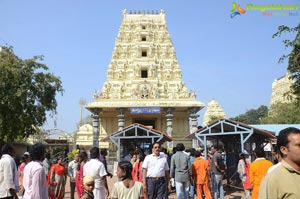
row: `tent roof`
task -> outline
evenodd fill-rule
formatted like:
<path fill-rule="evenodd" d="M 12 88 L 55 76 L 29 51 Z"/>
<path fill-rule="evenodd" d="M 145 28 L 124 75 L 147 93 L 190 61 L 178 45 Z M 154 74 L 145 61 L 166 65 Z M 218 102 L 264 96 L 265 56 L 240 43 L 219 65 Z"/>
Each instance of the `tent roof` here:
<path fill-rule="evenodd" d="M 144 138 L 149 138 L 153 137 L 158 138 L 159 141 L 162 142 L 168 141 L 172 141 L 175 139 L 165 133 L 152 128 L 150 128 L 141 124 L 137 123 L 135 123 L 128 126 L 123 129 L 116 132 L 104 138 L 103 137 L 103 141 L 107 141 L 113 139 L 125 139 Z"/>
<path fill-rule="evenodd" d="M 185 138 L 196 139 L 196 133 L 200 134 L 198 135 L 215 136 L 220 135 L 220 136 L 232 133 L 233 132 L 239 132 L 247 130 L 253 130 L 254 136 L 256 135 L 261 136 L 267 138 L 276 138 L 274 132 L 266 130 L 253 127 L 246 124 L 227 119 L 222 119 L 214 122 L 206 126 L 199 129 L 193 133 L 189 135 Z"/>
<path fill-rule="evenodd" d="M 300 129 L 300 124 L 255 124 L 251 125 L 248 125 L 256 128 L 263 129 L 269 131 L 275 132 L 276 136 L 278 136 L 280 131 L 283 129 L 290 127 L 294 127 Z"/>

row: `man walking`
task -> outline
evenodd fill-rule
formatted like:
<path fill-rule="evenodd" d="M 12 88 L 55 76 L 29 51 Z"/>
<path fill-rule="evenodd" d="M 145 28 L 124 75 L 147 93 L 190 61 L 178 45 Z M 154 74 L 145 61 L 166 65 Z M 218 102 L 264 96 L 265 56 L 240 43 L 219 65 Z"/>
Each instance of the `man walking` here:
<path fill-rule="evenodd" d="M 221 147 L 217 145 L 215 145 L 211 147 L 211 151 L 213 154 L 212 160 L 211 171 L 212 177 L 211 175 L 212 180 L 213 192 L 213 197 L 214 199 L 218 199 L 218 193 L 220 197 L 220 199 L 224 199 L 224 191 L 222 182 L 224 174 L 225 174 L 226 167 L 221 153 L 222 151 Z"/>
<path fill-rule="evenodd" d="M 177 151 L 172 157 L 171 160 L 170 177 L 175 179 L 176 194 L 178 199 L 188 199 L 188 195 L 190 183 L 191 175 L 192 174 L 191 169 L 191 164 L 189 160 L 189 156 L 185 153 L 183 152 L 185 149 L 185 145 L 184 147 L 183 143 L 179 143 L 176 145 Z"/>
<path fill-rule="evenodd" d="M 43 161 L 45 152 L 45 148 L 42 144 L 38 143 L 38 144 L 33 145 L 32 149 L 30 153 L 32 161 L 28 163 L 25 167 L 24 172 L 23 183 L 25 191 L 23 198 L 24 199 L 37 199 L 48 198 L 48 193 L 46 185 L 46 176 L 42 161 Z"/>
<path fill-rule="evenodd" d="M 250 168 L 250 182 L 253 188 L 252 195 L 252 199 L 258 199 L 259 191 L 260 184 L 263 178 L 267 173 L 268 169 L 273 165 L 272 162 L 269 161 L 265 159 L 265 153 L 262 147 L 256 147 L 256 148 L 254 151 L 254 155 L 257 157 L 254 162 L 251 163 Z"/>
<path fill-rule="evenodd" d="M 48 178 L 48 174 L 50 170 L 51 166 L 52 162 L 51 164 L 50 157 L 50 153 L 45 153 L 45 157 L 42 163 L 43 163 L 43 167 L 46 175 L 46 180 Z"/>
<path fill-rule="evenodd" d="M 100 150 L 100 154 L 99 159 L 104 165 L 105 169 L 107 173 L 107 176 L 111 178 L 114 176 L 109 172 L 108 171 L 107 166 L 107 162 L 106 157 L 108 154 L 107 149 L 105 148 L 101 149 Z"/>
<path fill-rule="evenodd" d="M 73 199 L 74 199 L 75 190 L 76 184 L 76 172 L 79 162 L 79 153 L 76 153 L 74 156 L 72 161 L 70 163 L 69 161 L 68 168 L 68 175 L 70 178 L 70 198 Z"/>
<path fill-rule="evenodd" d="M 261 184 L 259 194 L 259 199 L 282 199 L 280 198 L 293 199 L 300 198 L 300 191 L 299 187 L 300 183 L 300 130 L 296 128 L 290 127 L 280 131 L 279 135 L 277 139 L 277 146 L 279 151 L 282 158 L 281 164 L 273 171 L 266 175 Z"/>
<path fill-rule="evenodd" d="M 194 183 L 196 187 L 198 199 L 202 199 L 203 192 L 204 190 L 205 198 L 206 199 L 212 199 L 209 187 L 209 183 L 210 177 L 209 172 L 209 161 L 201 157 L 201 152 L 199 151 L 194 151 L 196 158 L 193 164 L 192 165 L 192 176 Z"/>
<path fill-rule="evenodd" d="M 93 147 L 90 151 L 90 155 L 91 159 L 87 162 L 85 164 L 83 168 L 83 175 L 86 176 L 93 176 L 93 177 L 95 181 L 95 187 L 93 191 L 94 197 L 97 199 L 104 199 L 109 196 L 109 191 L 106 178 L 107 174 L 103 163 L 98 159 L 100 154 L 99 153 L 99 148 L 97 147 Z"/>
<path fill-rule="evenodd" d="M 124 158 L 124 161 L 127 161 L 131 162 L 131 160 L 134 154 L 134 149 L 133 148 L 129 148 L 128 153 Z"/>
<path fill-rule="evenodd" d="M 0 199 L 16 199 L 18 198 L 16 193 L 19 191 L 18 175 L 17 168 L 14 158 L 16 153 L 14 147 L 10 144 L 5 144 L 2 148 L 1 153 L 2 151 L 2 156 L 0 160 Z"/>
<path fill-rule="evenodd" d="M 161 154 L 160 151 L 160 144 L 156 142 L 152 144 L 152 154 L 147 155 L 142 165 L 143 171 L 143 185 L 144 191 L 146 191 L 148 195 L 148 199 L 167 199 L 166 193 L 168 188 L 168 184 L 170 180 L 169 169 L 169 168 L 165 154 Z M 169 185 L 169 190 L 170 188 L 170 183 Z"/>

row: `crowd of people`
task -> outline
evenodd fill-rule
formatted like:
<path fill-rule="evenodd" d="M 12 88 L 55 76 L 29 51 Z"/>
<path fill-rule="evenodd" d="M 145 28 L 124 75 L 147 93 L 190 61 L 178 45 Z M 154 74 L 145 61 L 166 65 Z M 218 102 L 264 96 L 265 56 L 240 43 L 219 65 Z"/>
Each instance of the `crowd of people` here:
<path fill-rule="evenodd" d="M 68 176 L 70 180 L 70 198 L 74 199 L 76 193 L 79 199 L 102 199 L 106 198 L 117 199 L 167 199 L 170 192 L 175 189 L 177 199 L 193 199 L 196 194 L 198 199 L 224 199 L 223 179 L 227 169 L 221 146 L 213 145 L 205 156 L 205 151 L 193 149 L 186 150 L 183 143 L 178 143 L 174 149 L 171 155 L 157 142 L 151 144 L 152 154 L 139 148 L 128 150 L 128 154 L 118 164 L 116 173 L 119 180 L 114 184 L 110 193 L 106 178 L 114 176 L 107 170 L 107 149 L 101 149 L 94 147 L 89 151 L 90 159 L 86 151 L 75 154 L 72 160 L 67 164 L 63 162 L 63 157 L 58 157 L 56 162 L 52 164 L 43 144 L 34 144 L 30 153 L 26 152 L 21 158 L 19 168 L 14 159 L 16 151 L 12 144 L 6 144 L 1 148 L 0 173 L 0 198 L 13 199 L 21 198 L 26 199 L 63 199 L 65 195 L 65 188 Z M 265 158 L 265 153 L 262 147 L 256 147 L 253 154 L 256 159 L 251 161 L 247 153 L 241 153 L 236 169 L 244 189 L 244 198 L 261 199 L 300 198 L 300 190 L 298 186 L 300 182 L 300 130 L 295 128 L 288 128 L 282 130 L 279 134 L 276 147 L 276 155 L 279 162 L 275 165 Z"/>

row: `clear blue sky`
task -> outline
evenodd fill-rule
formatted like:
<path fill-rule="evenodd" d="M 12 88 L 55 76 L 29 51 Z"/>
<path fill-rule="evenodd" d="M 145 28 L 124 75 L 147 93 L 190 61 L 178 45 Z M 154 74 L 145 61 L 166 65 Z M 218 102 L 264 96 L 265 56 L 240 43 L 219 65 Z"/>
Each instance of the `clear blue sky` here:
<path fill-rule="evenodd" d="M 163 8 L 166 12 L 167 26 L 175 48 L 177 57 L 183 73 L 183 79 L 189 89 L 195 88 L 197 92 L 197 99 L 206 104 L 213 98 L 219 101 L 228 118 L 241 114 L 252 108 L 257 108 L 261 105 L 269 105 L 271 94 L 271 87 L 273 80 L 285 74 L 286 70 L 286 64 L 278 64 L 278 59 L 283 53 L 287 53 L 280 38 L 273 39 L 272 34 L 276 32 L 278 25 L 296 26 L 300 21 L 300 8 L 293 12 L 298 16 L 272 16 L 266 17 L 259 11 L 247 10 L 246 14 L 230 19 L 232 1 L 226 0 L 91 0 L 28 0 L 24 1 L 10 0 L 0 0 L 0 45 L 12 45 L 16 54 L 23 59 L 42 54 L 45 58 L 44 63 L 49 66 L 50 71 L 61 78 L 65 92 L 63 96 L 57 96 L 58 103 L 57 128 L 73 133 L 80 118 L 79 98 L 85 98 L 89 103 L 92 99 L 94 89 L 101 89 L 106 77 L 106 71 L 110 61 L 115 39 L 121 23 L 122 9 L 133 10 L 159 10 Z M 248 3 L 261 5 L 280 4 L 300 5 L 299 0 L 241 0 L 237 1 L 244 9 Z M 49 119 L 44 129 L 55 128 L 53 120 Z M 205 109 L 199 112 L 200 117 L 199 124 L 201 124 Z M 84 115 L 91 114 L 85 110 Z M 275 11 L 270 11 L 274 15 Z"/>

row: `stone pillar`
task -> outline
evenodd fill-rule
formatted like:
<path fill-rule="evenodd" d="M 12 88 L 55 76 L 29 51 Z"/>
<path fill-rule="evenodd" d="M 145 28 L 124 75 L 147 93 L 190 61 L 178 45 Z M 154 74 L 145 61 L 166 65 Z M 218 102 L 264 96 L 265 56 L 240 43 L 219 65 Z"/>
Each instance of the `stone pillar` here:
<path fill-rule="evenodd" d="M 119 108 L 117 109 L 118 113 L 117 117 L 118 119 L 118 131 L 122 130 L 123 128 L 124 130 L 125 124 L 125 114 L 124 116 L 125 109 L 123 108 Z M 123 154 L 124 146 L 122 145 L 121 147 L 121 143 L 119 140 L 118 144 L 118 148 L 117 159 L 119 160 L 121 159 L 120 155 Z"/>
<path fill-rule="evenodd" d="M 190 111 L 191 124 L 190 127 L 190 133 L 193 133 L 197 130 L 198 124 L 197 118 L 200 116 L 197 114 L 197 109 L 195 108 L 191 108 Z M 198 142 L 196 139 L 193 139 L 192 142 L 193 142 L 192 144 L 193 148 L 197 148 L 199 147 Z"/>
<path fill-rule="evenodd" d="M 125 117 L 124 112 L 125 112 L 124 108 L 120 108 L 116 110 L 118 110 L 118 117 L 117 115 L 118 119 L 118 129 L 119 131 L 123 129 L 124 129 L 125 125 Z"/>
<path fill-rule="evenodd" d="M 101 109 L 94 109 L 93 112 L 92 117 L 93 133 L 93 147 L 99 147 L 99 116 Z"/>
<path fill-rule="evenodd" d="M 169 136 L 173 136 L 173 127 L 172 129 L 173 121 L 173 116 L 174 118 L 173 111 L 175 109 L 171 108 L 167 108 L 166 113 L 167 111 L 166 118 L 167 133 Z M 173 147 L 173 141 L 169 142 L 167 142 L 167 147 L 172 149 Z"/>

